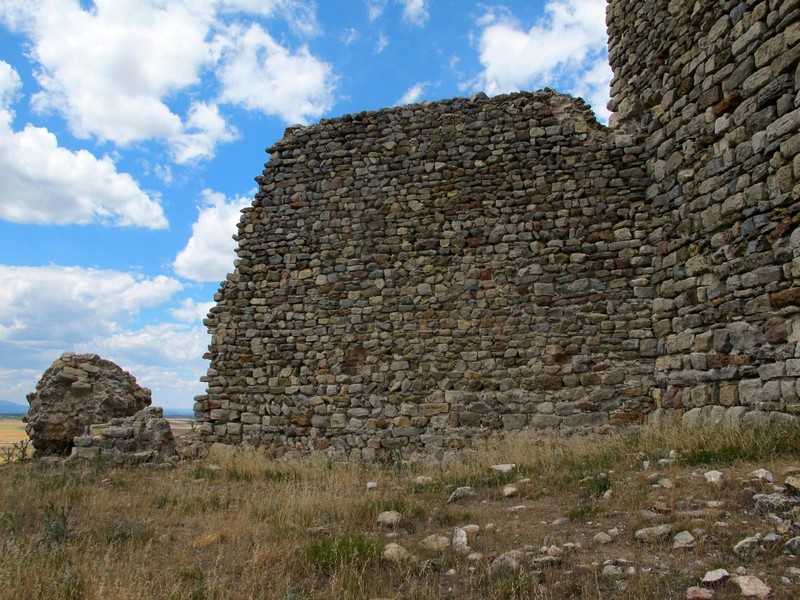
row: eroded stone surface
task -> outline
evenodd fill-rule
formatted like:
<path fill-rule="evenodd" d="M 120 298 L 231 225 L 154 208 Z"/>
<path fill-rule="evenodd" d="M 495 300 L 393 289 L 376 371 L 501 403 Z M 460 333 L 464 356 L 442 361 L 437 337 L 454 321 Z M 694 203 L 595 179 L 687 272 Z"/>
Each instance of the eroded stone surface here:
<path fill-rule="evenodd" d="M 115 418 L 131 416 L 151 404 L 151 390 L 139 386 L 134 377 L 113 363 L 93 354 L 65 353 L 46 370 L 33 393 L 28 394 L 29 410 L 25 420 L 27 424 L 26 429 L 38 456 L 68 454 L 73 444 L 73 438 L 83 434 L 90 425 L 106 423 Z"/>

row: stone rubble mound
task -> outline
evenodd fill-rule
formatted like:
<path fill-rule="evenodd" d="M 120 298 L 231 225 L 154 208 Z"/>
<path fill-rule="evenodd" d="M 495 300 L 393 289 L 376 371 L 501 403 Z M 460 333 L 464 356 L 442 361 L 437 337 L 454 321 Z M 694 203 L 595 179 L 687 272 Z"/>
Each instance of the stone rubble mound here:
<path fill-rule="evenodd" d="M 94 354 L 64 353 L 45 371 L 34 392 L 27 396 L 30 407 L 25 419 L 27 433 L 31 440 L 37 456 L 68 455 L 73 444 L 73 439 L 83 434 L 89 426 L 108 422 L 112 419 L 132 416 L 151 404 L 151 390 L 139 386 L 134 377 L 115 364 Z"/>
<path fill-rule="evenodd" d="M 77 461 L 83 459 L 103 459 L 115 464 L 137 465 L 174 463 L 179 460 L 174 437 L 168 422 L 163 416 L 163 409 L 159 407 L 147 407 L 131 417 L 113 419 L 106 424 L 91 426 L 88 434 L 75 436 L 70 461 Z"/>

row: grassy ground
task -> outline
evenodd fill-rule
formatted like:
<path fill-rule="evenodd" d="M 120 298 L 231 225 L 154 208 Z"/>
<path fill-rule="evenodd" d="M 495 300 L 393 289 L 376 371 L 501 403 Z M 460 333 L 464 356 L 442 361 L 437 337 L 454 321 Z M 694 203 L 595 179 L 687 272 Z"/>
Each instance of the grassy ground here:
<path fill-rule="evenodd" d="M 224 460 L 185 463 L 170 471 L 117 469 L 98 462 L 78 468 L 45 468 L 35 464 L 6 464 L 0 470 L 0 599 L 123 599 L 488 598 L 682 598 L 707 570 L 723 567 L 733 574 L 738 566 L 772 586 L 774 598 L 800 598 L 799 560 L 782 554 L 783 542 L 799 533 L 784 521 L 782 539 L 751 560 L 735 556 L 732 546 L 743 537 L 775 531 L 777 521 L 748 508 L 748 488 L 770 490 L 747 475 L 756 468 L 768 468 L 782 484 L 785 469 L 800 464 L 800 432 L 793 430 L 751 432 L 693 431 L 670 429 L 618 437 L 536 440 L 520 436 L 486 450 L 465 464 L 442 467 L 395 465 L 332 464 L 320 458 L 302 462 L 279 462 L 255 453 L 241 453 Z M 672 536 L 658 544 L 642 544 L 634 539 L 636 529 L 652 525 L 656 512 L 661 520 L 695 533 L 699 543 L 691 550 L 672 550 Z M 450 550 L 426 551 L 418 543 L 430 534 L 452 535 L 454 526 L 480 525 L 480 532 L 469 535 L 469 546 L 484 557 L 472 562 Z M 514 549 L 539 557 L 543 546 L 561 563 L 538 568 L 523 560 L 516 570 L 491 569 L 492 558 Z M 387 541 L 399 543 L 415 556 L 400 564 L 385 561 L 380 555 Z M 395 530 L 376 525 L 379 512 L 398 509 L 405 517 Z M 461 503 L 447 504 L 452 489 L 466 484 L 475 488 L 476 496 Z M 711 467 L 725 472 L 725 483 L 719 487 L 707 484 L 702 474 Z M 740 598 L 739 589 L 729 582 L 717 589 L 717 598 Z M 503 485 L 522 479 L 519 497 L 503 498 Z M 504 475 L 488 469 L 494 463 L 517 463 L 514 472 Z M 603 546 L 592 541 L 600 531 L 613 531 L 615 538 Z M 609 560 L 623 572 L 617 575 L 602 574 Z M 433 478 L 429 484 L 412 483 L 421 473 Z M 673 450 L 675 462 L 659 465 Z M 368 492 L 366 482 L 377 482 L 377 488 Z"/>

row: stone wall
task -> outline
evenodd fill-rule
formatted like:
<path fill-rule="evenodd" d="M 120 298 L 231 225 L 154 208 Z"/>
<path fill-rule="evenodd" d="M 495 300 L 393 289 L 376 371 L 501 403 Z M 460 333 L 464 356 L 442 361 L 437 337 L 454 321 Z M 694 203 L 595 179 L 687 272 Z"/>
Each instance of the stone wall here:
<path fill-rule="evenodd" d="M 584 102 L 551 91 L 444 101 L 345 116 L 304 128 L 293 128 L 272 148 L 253 205 L 245 209 L 239 226 L 236 268 L 223 284 L 206 324 L 212 334 L 207 392 L 194 407 L 205 440 L 319 450 L 372 461 L 393 452 L 444 458 L 486 432 L 527 428 L 565 431 L 633 424 L 669 409 L 722 416 L 793 414 L 797 405 L 800 274 L 798 218 L 798 2 L 685 2 L 612 0 L 609 6 L 610 59 L 614 69 L 612 129 L 599 127 Z"/>
<path fill-rule="evenodd" d="M 762 417 L 769 413 L 800 413 L 797 384 L 800 373 L 800 201 L 800 93 L 800 1 L 794 0 L 694 2 L 685 0 L 632 2 L 613 0 L 608 11 L 610 60 L 615 71 L 611 104 L 618 128 L 645 136 L 643 157 L 650 180 L 645 199 L 652 212 L 652 230 L 647 241 L 656 248 L 653 264 L 653 331 L 660 344 L 654 372 L 658 385 L 657 401 L 664 409 L 701 409 L 705 414 Z"/>

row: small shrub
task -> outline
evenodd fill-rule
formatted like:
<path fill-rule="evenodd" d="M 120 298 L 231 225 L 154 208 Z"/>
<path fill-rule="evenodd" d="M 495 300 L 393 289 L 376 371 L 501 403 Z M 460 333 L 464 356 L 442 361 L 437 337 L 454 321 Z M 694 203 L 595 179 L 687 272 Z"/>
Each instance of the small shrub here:
<path fill-rule="evenodd" d="M 584 521 L 593 516 L 599 512 L 599 508 L 595 503 L 591 502 L 589 503 L 584 503 L 570 510 L 566 513 L 566 517 L 572 521 Z"/>
<path fill-rule="evenodd" d="M 305 548 L 304 553 L 306 559 L 315 566 L 329 572 L 335 571 L 343 567 L 358 564 L 363 566 L 377 561 L 381 555 L 382 545 L 379 540 L 358 534 L 341 535 L 313 542 Z"/>
<path fill-rule="evenodd" d="M 475 522 L 476 520 L 473 514 L 467 512 L 454 509 L 445 509 L 435 513 L 431 517 L 431 523 L 436 526 L 451 528 L 452 527 L 461 526 Z"/>
<path fill-rule="evenodd" d="M 593 477 L 586 478 L 582 483 L 582 489 L 586 495 L 593 498 L 603 496 L 612 486 L 612 480 L 609 474 L 604 473 Z"/>
<path fill-rule="evenodd" d="M 151 537 L 149 528 L 142 524 L 128 521 L 123 521 L 112 523 L 107 526 L 104 533 L 106 542 L 112 544 L 130 541 L 135 541 L 142 542 L 146 541 Z"/>
<path fill-rule="evenodd" d="M 162 509 L 166 508 L 167 506 L 175 503 L 170 497 L 169 493 L 167 491 L 163 491 L 155 497 L 153 501 L 153 505 L 155 508 Z"/>
<path fill-rule="evenodd" d="M 59 545 L 69 539 L 73 533 L 69 523 L 69 509 L 65 507 L 57 508 L 52 502 L 43 508 L 42 523 L 42 528 L 37 537 L 39 542 L 55 546 Z"/>

